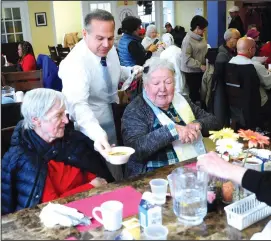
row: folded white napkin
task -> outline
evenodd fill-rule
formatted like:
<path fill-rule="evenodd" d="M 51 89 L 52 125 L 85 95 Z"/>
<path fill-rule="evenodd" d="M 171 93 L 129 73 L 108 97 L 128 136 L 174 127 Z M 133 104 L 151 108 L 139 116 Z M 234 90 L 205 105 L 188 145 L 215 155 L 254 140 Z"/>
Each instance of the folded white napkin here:
<path fill-rule="evenodd" d="M 251 240 L 271 240 L 271 221 L 269 221 L 265 227 L 262 232 L 256 233 L 251 237 Z"/>
<path fill-rule="evenodd" d="M 77 209 L 68 207 L 60 204 L 54 204 L 49 202 L 49 204 L 43 208 L 39 216 L 41 220 L 42 223 L 47 227 L 51 228 L 57 225 L 66 226 L 66 227 L 75 226 L 79 224 L 86 225 L 90 225 L 91 223 L 90 219 L 83 214 L 77 211 Z"/>

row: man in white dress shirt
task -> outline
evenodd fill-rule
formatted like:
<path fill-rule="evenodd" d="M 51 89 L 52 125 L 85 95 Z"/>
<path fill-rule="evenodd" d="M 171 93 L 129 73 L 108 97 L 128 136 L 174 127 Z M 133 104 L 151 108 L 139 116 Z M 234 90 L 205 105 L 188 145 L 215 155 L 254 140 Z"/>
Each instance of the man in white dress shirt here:
<path fill-rule="evenodd" d="M 106 153 L 110 150 L 112 144 L 116 144 L 116 134 L 111 104 L 115 102 L 118 103 L 118 96 L 117 91 L 119 82 L 124 81 L 130 76 L 132 68 L 120 66 L 119 59 L 114 45 L 114 37 L 115 23 L 113 15 L 106 11 L 97 9 L 93 11 L 86 16 L 84 21 L 83 38 L 72 50 L 66 58 L 61 63 L 59 69 L 59 75 L 63 83 L 63 89 L 62 91 L 67 98 L 68 104 L 68 110 L 71 118 L 75 123 L 75 128 L 79 130 L 93 140 L 95 148 L 98 151 L 105 157 Z M 116 180 L 122 179 L 122 172 L 120 166 L 113 166 L 108 164 L 111 171 Z"/>

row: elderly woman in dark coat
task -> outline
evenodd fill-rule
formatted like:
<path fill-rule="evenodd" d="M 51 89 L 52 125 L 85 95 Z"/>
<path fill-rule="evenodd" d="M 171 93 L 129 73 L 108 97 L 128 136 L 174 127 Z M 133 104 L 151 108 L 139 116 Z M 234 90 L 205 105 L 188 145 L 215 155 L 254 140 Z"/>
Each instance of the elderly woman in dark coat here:
<path fill-rule="evenodd" d="M 64 197 L 96 187 L 106 184 L 106 181 L 114 181 L 107 167 L 104 160 L 93 148 L 93 142 L 86 136 L 80 132 L 70 129 L 64 128 L 68 121 L 65 111 L 65 96 L 60 92 L 49 89 L 35 89 L 26 93 L 21 109 L 24 120 L 18 123 L 12 136 L 11 147 L 2 159 L 1 185 L 2 189 L 1 198 L 2 196 L 2 214 L 7 214 L 25 208 L 32 207 L 42 202 L 47 202 L 57 198 Z"/>
<path fill-rule="evenodd" d="M 154 57 L 146 62 L 143 75 L 144 88 L 143 93 L 127 106 L 122 119 L 122 133 L 124 144 L 133 148 L 137 151 L 135 153 L 128 162 L 128 174 L 129 176 L 150 171 L 156 168 L 177 163 L 186 159 L 190 156 L 204 153 L 205 151 L 201 133 L 208 136 L 208 130 L 216 130 L 221 128 L 215 117 L 201 109 L 190 101 L 188 98 L 174 92 L 174 68 L 172 64 L 166 60 Z"/>

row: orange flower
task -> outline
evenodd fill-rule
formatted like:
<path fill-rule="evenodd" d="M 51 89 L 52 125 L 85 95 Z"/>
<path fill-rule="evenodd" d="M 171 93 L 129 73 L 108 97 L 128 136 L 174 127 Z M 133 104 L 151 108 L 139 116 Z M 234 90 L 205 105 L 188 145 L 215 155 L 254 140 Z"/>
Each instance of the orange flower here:
<path fill-rule="evenodd" d="M 269 145 L 270 141 L 269 143 L 269 137 L 264 136 L 259 133 L 256 132 L 257 136 L 258 143 L 262 149 L 263 147 L 264 149 L 264 145 Z"/>
<path fill-rule="evenodd" d="M 269 145 L 269 137 L 264 136 L 257 132 L 255 132 L 249 129 L 247 130 L 240 129 L 238 132 L 240 137 L 249 142 L 248 143 L 249 148 L 256 147 L 256 149 L 259 144 L 262 149 L 264 146 L 265 145 Z"/>

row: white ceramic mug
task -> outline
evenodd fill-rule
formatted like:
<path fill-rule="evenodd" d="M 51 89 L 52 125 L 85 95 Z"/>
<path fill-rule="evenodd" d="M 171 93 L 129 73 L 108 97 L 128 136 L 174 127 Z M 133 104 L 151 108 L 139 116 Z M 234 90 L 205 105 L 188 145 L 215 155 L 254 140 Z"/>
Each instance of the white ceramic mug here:
<path fill-rule="evenodd" d="M 123 205 L 121 202 L 117 201 L 107 201 L 103 203 L 102 203 L 100 207 L 95 207 L 92 212 L 93 217 L 99 222 L 104 225 L 104 228 L 109 231 L 115 231 L 121 228 L 122 224 L 123 209 Z M 101 218 L 97 216 L 96 212 L 97 212 L 100 211 L 102 215 L 102 220 Z"/>

